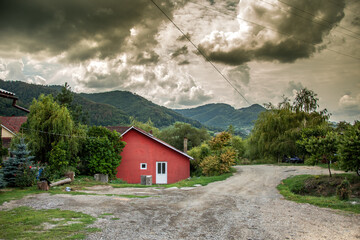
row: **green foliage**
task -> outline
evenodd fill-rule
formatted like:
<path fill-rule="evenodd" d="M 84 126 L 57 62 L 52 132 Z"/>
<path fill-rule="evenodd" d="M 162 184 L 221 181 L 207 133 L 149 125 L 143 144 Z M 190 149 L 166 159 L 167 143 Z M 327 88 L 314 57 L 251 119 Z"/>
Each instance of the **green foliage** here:
<path fill-rule="evenodd" d="M 190 109 L 176 109 L 175 111 L 185 116 L 193 119 L 198 121 L 207 126 L 215 127 L 223 131 L 227 129 L 229 125 L 233 126 L 233 132 L 229 131 L 232 135 L 235 134 L 242 134 L 241 136 L 245 137 L 249 133 L 253 126 L 255 121 L 258 117 L 259 113 L 265 111 L 264 107 L 256 104 L 246 108 L 234 109 L 231 105 L 218 103 L 216 104 L 209 104 L 202 106 Z"/>
<path fill-rule="evenodd" d="M 211 150 L 209 146 L 205 143 L 204 143 L 199 146 L 192 148 L 189 152 L 188 150 L 188 154 L 194 158 L 194 160 L 190 161 L 190 170 L 191 174 L 195 176 L 199 176 L 202 174 L 202 170 L 200 166 L 200 164 L 203 159 L 211 154 Z"/>
<path fill-rule="evenodd" d="M 309 90 L 303 89 L 298 94 L 293 106 L 290 103 L 288 98 L 284 97 L 283 102 L 279 103 L 277 109 L 273 104 L 268 104 L 268 110 L 260 114 L 258 119 L 255 124 L 254 128 L 248 140 L 248 154 L 251 159 L 270 158 L 278 160 L 284 156 L 291 156 L 303 154 L 304 149 L 299 148 L 295 142 L 301 138 L 301 130 L 305 128 L 312 128 L 326 123 L 328 117 L 325 110 L 321 112 L 314 112 L 317 108 L 317 101 L 316 94 Z"/>
<path fill-rule="evenodd" d="M 349 200 L 351 193 L 350 185 L 349 181 L 345 178 L 340 185 L 338 185 L 336 189 L 336 193 L 337 197 L 341 200 Z"/>
<path fill-rule="evenodd" d="M 189 150 L 193 148 L 194 147 L 198 146 L 203 142 L 210 139 L 210 135 L 208 134 L 207 130 L 203 128 L 201 129 L 196 128 L 187 123 L 176 122 L 174 125 L 164 129 L 161 132 L 159 138 L 174 147 L 182 151 L 183 151 L 184 147 L 184 138 L 186 137 L 188 140 L 188 148 Z"/>
<path fill-rule="evenodd" d="M 348 201 L 343 201 L 334 196 L 330 197 L 320 197 L 304 195 L 296 194 L 294 190 L 297 189 L 304 189 L 304 181 L 314 176 L 308 175 L 299 175 L 297 176 L 289 177 L 281 182 L 277 187 L 279 191 L 286 199 L 301 203 L 307 203 L 322 207 L 337 209 L 348 211 L 356 213 L 360 213 L 360 205 L 355 203 L 355 205 Z"/>
<path fill-rule="evenodd" d="M 80 96 L 95 102 L 113 106 L 117 109 L 119 109 L 128 116 L 132 116 L 136 119 L 141 122 L 146 122 L 149 118 L 155 124 L 153 125 L 159 128 L 172 125 L 176 122 L 185 122 L 190 124 L 196 127 L 201 127 L 201 124 L 197 121 L 187 118 L 178 113 L 174 111 L 161 106 L 157 105 L 138 95 L 134 94 L 130 92 L 122 91 L 114 91 L 110 92 L 89 94 L 80 94 Z"/>
<path fill-rule="evenodd" d="M 150 118 L 156 127 L 164 127 L 169 126 L 177 121 L 189 123 L 196 127 L 202 126 L 198 121 L 185 117 L 178 113 L 172 110 L 155 104 L 135 94 L 124 91 L 115 91 L 113 92 L 91 94 L 78 94 L 72 92 L 73 98 L 72 104 L 69 107 L 73 121 L 78 122 L 82 122 L 83 117 L 89 117 L 88 124 L 106 126 L 128 125 L 130 116 L 135 117 L 138 121 L 145 122 Z M 0 80 L 0 88 L 16 93 L 19 98 L 18 105 L 28 108 L 33 99 L 37 99 L 41 94 L 57 96 L 63 91 L 63 87 L 59 86 L 46 86 L 31 84 L 19 81 L 6 81 Z M 12 102 L 10 99 L 6 99 L 0 98 L 0 115 L 7 116 L 23 116 L 24 112 L 11 106 Z M 70 90 L 67 85 L 67 90 Z M 62 101 L 67 103 L 67 100 Z"/>
<path fill-rule="evenodd" d="M 55 145 L 52 149 L 50 153 L 49 160 L 50 171 L 53 172 L 58 172 L 62 175 L 70 165 L 70 155 L 68 151 L 68 147 L 66 143 L 63 141 L 61 141 Z"/>
<path fill-rule="evenodd" d="M 88 129 L 88 137 L 85 144 L 84 148 L 81 154 L 83 169 L 83 173 L 88 174 L 94 174 L 98 173 L 107 174 L 111 177 L 115 176 L 116 172 L 116 169 L 119 165 L 121 161 L 121 157 L 120 154 L 125 145 L 125 142 L 121 142 L 121 135 L 114 131 L 112 132 L 106 128 L 102 127 L 96 127 L 94 126 Z"/>
<path fill-rule="evenodd" d="M 30 141 L 30 147 L 35 154 L 38 160 L 39 160 L 43 163 L 47 162 L 52 149 L 60 142 L 68 142 L 73 134 L 74 126 L 71 116 L 67 108 L 56 103 L 51 95 L 45 96 L 41 95 L 38 100 L 34 99 L 32 104 L 30 107 L 30 113 L 28 117 L 28 125 L 29 129 L 28 134 Z M 72 141 L 72 144 L 78 145 L 77 141 Z"/>
<path fill-rule="evenodd" d="M 232 138 L 231 134 L 227 132 L 223 132 L 218 134 L 209 141 L 209 145 L 211 149 L 217 151 L 215 150 L 220 150 L 225 147 L 228 146 L 230 146 L 231 142 L 231 138 Z"/>
<path fill-rule="evenodd" d="M 244 145 L 241 138 L 236 136 L 232 136 L 229 132 L 223 132 L 218 134 L 207 142 L 205 142 L 200 146 L 193 148 L 187 153 L 195 159 L 191 163 L 191 174 L 197 176 L 202 175 L 210 176 L 219 175 L 230 171 L 232 166 L 234 165 L 237 159 L 243 151 Z"/>
<path fill-rule="evenodd" d="M 227 148 L 216 155 L 212 155 L 205 157 L 203 161 L 199 164 L 202 170 L 202 173 L 207 176 L 213 176 L 220 175 L 226 173 L 228 173 L 235 162 L 235 158 L 236 154 L 234 150 L 231 148 Z"/>
<path fill-rule="evenodd" d="M 343 170 L 348 171 L 354 171 L 360 168 L 360 122 L 356 121 L 353 126 L 349 125 L 345 130 L 343 134 L 340 139 L 339 151 L 340 159 L 340 166 Z"/>
<path fill-rule="evenodd" d="M 77 124 L 81 123 L 85 124 L 89 122 L 89 118 L 88 113 L 83 113 L 82 107 L 80 104 L 76 104 L 73 102 L 74 98 L 74 95 L 71 90 L 71 88 L 66 81 L 64 85 L 61 89 L 61 92 L 56 96 L 55 100 L 62 106 L 64 106 L 68 108 L 71 114 L 73 121 Z"/>
<path fill-rule="evenodd" d="M 6 186 L 13 187 L 24 187 L 31 186 L 35 183 L 35 179 L 36 173 L 32 166 L 33 166 L 33 162 L 31 161 L 34 157 L 29 155 L 30 151 L 27 150 L 27 146 L 22 137 L 19 144 L 17 144 L 16 149 L 10 152 L 15 156 L 9 158 L 8 160 L 4 162 L 4 168 L 2 169 L 3 173 L 3 179 Z"/>
<path fill-rule="evenodd" d="M 147 132 L 152 133 L 152 135 L 153 135 L 158 138 L 160 137 L 160 130 L 154 126 L 154 123 L 153 123 L 150 118 L 146 123 L 141 123 L 143 122 L 137 121 L 134 117 L 130 117 L 130 125 L 141 129 Z"/>
<path fill-rule="evenodd" d="M 338 144 L 338 137 L 336 133 L 332 131 L 328 131 L 325 136 L 321 136 L 317 137 L 313 136 L 309 137 L 305 137 L 298 141 L 297 143 L 305 148 L 308 153 L 310 154 L 310 158 L 306 162 L 307 164 L 311 163 L 314 164 L 318 163 L 319 160 L 322 159 L 328 163 L 328 165 L 336 159 L 336 156 Z M 329 173 L 331 177 L 330 165 L 329 168 Z"/>

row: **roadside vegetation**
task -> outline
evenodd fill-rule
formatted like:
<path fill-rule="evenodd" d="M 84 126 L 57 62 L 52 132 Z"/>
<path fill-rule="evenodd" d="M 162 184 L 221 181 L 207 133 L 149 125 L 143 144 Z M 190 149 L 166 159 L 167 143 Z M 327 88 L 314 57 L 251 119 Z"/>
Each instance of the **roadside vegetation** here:
<path fill-rule="evenodd" d="M 354 174 L 337 174 L 332 177 L 324 175 L 300 175 L 291 177 L 284 180 L 277 187 L 279 191 L 286 199 L 301 203 L 307 203 L 322 207 L 344 210 L 356 213 L 360 213 L 360 178 Z"/>

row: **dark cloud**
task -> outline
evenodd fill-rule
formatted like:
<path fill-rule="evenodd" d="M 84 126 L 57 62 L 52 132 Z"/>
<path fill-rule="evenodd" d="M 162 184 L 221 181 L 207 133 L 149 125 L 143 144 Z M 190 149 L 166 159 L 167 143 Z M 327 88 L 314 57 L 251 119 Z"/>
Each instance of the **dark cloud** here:
<path fill-rule="evenodd" d="M 187 55 L 188 53 L 188 49 L 186 45 L 183 45 L 185 46 L 179 48 L 175 50 L 176 51 L 172 53 L 171 56 L 173 58 L 175 58 L 181 55 Z"/>
<path fill-rule="evenodd" d="M 23 53 L 40 54 L 44 56 L 55 56 L 63 54 L 67 62 L 74 62 L 97 58 L 103 59 L 113 57 L 122 52 L 127 50 L 130 44 L 138 49 L 149 49 L 156 44 L 155 36 L 160 25 L 165 19 L 149 0 L 106 0 L 102 1 L 92 0 L 71 0 L 51 1 L 35 0 L 29 1 L 13 0 L 0 2 L 0 53 L 10 49 Z M 170 16 L 174 9 L 183 5 L 184 1 L 172 1 L 158 0 L 157 2 Z M 137 35 L 131 35 L 131 29 L 136 29 Z M 147 61 L 147 59 L 139 59 L 139 61 Z"/>
<path fill-rule="evenodd" d="M 179 61 L 178 65 L 187 65 L 191 63 L 187 60 L 184 60 L 180 62 Z"/>
<path fill-rule="evenodd" d="M 152 51 L 148 51 L 150 52 L 143 52 L 138 54 L 136 58 L 132 63 L 136 65 L 144 65 L 155 64 L 159 62 L 159 56 L 156 52 Z"/>
<path fill-rule="evenodd" d="M 199 44 L 199 48 L 212 59 L 211 60 L 231 65 L 239 65 L 252 60 L 278 61 L 285 63 L 290 63 L 302 58 L 310 58 L 315 52 L 327 48 L 323 45 L 321 49 L 314 46 L 323 42 L 324 36 L 328 35 L 331 29 L 335 27 L 344 16 L 344 9 L 345 5 L 344 0 L 339 1 L 337 5 L 329 4 L 327 0 L 311 1 L 313 0 L 295 0 L 288 3 L 298 9 L 302 9 L 310 14 L 301 13 L 303 17 L 299 17 L 300 12 L 290 8 L 286 11 L 282 8 L 278 8 L 260 1 L 254 1 L 246 0 L 241 2 L 240 7 L 240 14 L 241 18 L 260 24 L 256 25 L 246 22 L 241 22 L 241 26 L 247 26 L 247 31 L 225 33 L 217 30 L 207 37 Z M 319 17 L 328 21 L 319 24 Z M 266 28 L 259 26 L 260 25 L 266 26 Z"/>
<path fill-rule="evenodd" d="M 360 26 L 360 17 L 355 17 L 351 23 L 356 26 Z"/>
<path fill-rule="evenodd" d="M 182 35 L 176 39 L 179 41 L 189 41 L 187 40 L 192 38 L 191 37 L 190 33 L 186 33 L 185 35 Z"/>

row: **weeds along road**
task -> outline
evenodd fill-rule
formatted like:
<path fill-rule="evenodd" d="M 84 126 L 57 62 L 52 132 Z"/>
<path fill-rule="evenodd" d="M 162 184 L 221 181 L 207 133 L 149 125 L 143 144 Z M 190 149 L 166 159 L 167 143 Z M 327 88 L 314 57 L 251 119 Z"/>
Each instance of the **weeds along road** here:
<path fill-rule="evenodd" d="M 132 199 L 113 196 L 99 195 L 60 195 L 38 194 L 4 204 L 1 208 L 10 208 L 22 205 L 30 206 L 38 209 L 49 208 L 57 208 L 78 211 L 90 214 L 99 218 L 91 227 L 97 227 L 103 230 L 89 235 L 87 239 L 254 239 L 342 239 L 347 240 L 360 239 L 360 215 L 352 214 L 329 209 L 320 208 L 307 204 L 300 204 L 286 200 L 278 193 L 276 186 L 285 178 L 292 175 L 303 174 L 327 174 L 327 169 L 303 166 L 292 166 L 284 167 L 265 165 L 237 166 L 238 173 L 224 181 L 212 183 L 207 186 L 193 189 L 118 189 L 100 186 L 92 188 L 87 192 L 101 194 L 123 194 L 150 195 L 154 197 L 142 199 L 138 198 Z M 111 215 L 101 215 L 105 213 L 111 213 Z"/>

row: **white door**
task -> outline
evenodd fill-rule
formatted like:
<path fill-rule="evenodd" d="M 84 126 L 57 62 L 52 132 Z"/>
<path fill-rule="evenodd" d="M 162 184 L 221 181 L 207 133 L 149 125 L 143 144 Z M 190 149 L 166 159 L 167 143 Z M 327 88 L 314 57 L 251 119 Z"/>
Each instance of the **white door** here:
<path fill-rule="evenodd" d="M 156 184 L 167 184 L 167 162 L 156 162 Z"/>

